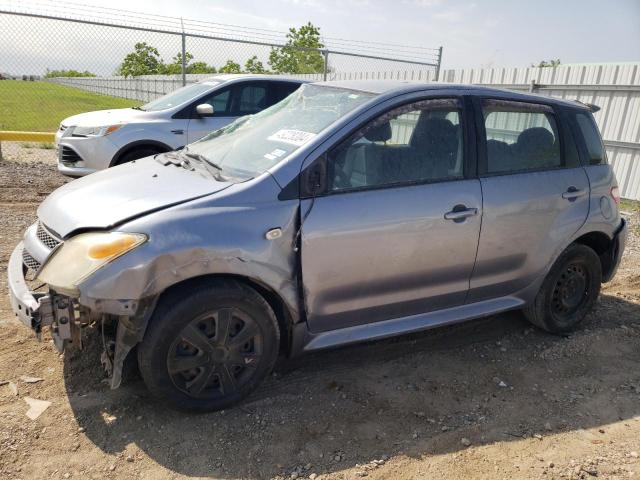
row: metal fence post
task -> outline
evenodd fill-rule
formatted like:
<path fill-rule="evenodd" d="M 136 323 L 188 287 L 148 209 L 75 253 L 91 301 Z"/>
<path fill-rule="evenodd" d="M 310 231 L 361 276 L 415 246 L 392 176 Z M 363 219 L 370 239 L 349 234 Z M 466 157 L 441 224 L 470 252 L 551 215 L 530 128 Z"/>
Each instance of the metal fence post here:
<path fill-rule="evenodd" d="M 325 81 L 327 80 L 328 72 L 328 62 L 329 52 L 326 48 L 323 52 L 324 58 L 324 65 L 323 80 Z"/>
<path fill-rule="evenodd" d="M 534 93 L 537 87 L 536 80 L 534 79 L 532 79 L 529 86 L 529 93 Z"/>
<path fill-rule="evenodd" d="M 184 29 L 184 25 L 181 17 L 181 27 L 182 33 L 181 31 L 182 53 L 182 63 L 181 67 L 182 79 L 182 86 L 186 86 L 186 37 Z"/>
<path fill-rule="evenodd" d="M 435 73 L 435 79 L 434 79 L 436 82 L 439 81 L 442 58 L 443 47 L 441 45 L 438 50 L 438 58 Z"/>

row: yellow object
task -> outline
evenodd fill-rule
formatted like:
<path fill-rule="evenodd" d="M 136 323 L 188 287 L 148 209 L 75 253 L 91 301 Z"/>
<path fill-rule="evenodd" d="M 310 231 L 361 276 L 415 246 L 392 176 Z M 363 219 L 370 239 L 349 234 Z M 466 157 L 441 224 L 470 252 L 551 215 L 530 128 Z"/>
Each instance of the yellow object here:
<path fill-rule="evenodd" d="M 55 133 L 37 132 L 13 131 L 0 131 L 0 141 L 5 141 L 48 142 L 52 143 L 55 139 Z"/>

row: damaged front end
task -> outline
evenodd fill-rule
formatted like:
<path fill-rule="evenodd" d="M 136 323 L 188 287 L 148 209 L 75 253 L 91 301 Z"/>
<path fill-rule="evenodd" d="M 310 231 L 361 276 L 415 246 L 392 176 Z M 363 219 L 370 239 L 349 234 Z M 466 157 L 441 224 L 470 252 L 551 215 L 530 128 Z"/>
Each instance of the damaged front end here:
<path fill-rule="evenodd" d="M 39 222 L 29 228 L 25 234 L 24 241 L 17 245 L 10 258 L 8 268 L 8 278 L 10 302 L 17 317 L 41 339 L 42 332 L 48 328 L 56 348 L 60 353 L 70 348 L 83 349 L 83 333 L 89 327 L 101 334 L 103 347 L 102 362 L 111 380 L 111 387 L 116 388 L 120 385 L 124 360 L 129 352 L 141 339 L 154 301 L 113 301 L 90 308 L 79 303 L 79 296 L 67 291 L 60 291 L 41 278 L 42 271 L 56 251 L 62 248 L 63 242 L 48 231 Z"/>

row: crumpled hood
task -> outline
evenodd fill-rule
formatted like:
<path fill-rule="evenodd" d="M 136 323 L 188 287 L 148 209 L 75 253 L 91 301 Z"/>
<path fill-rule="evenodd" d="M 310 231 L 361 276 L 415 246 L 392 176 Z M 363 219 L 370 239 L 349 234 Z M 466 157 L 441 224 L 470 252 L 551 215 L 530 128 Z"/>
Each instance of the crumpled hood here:
<path fill-rule="evenodd" d="M 126 123 L 138 120 L 149 120 L 150 117 L 149 112 L 145 112 L 131 108 L 104 110 L 82 113 L 66 118 L 60 123 L 66 127 L 73 126 L 96 127 L 122 123 Z"/>
<path fill-rule="evenodd" d="M 120 223 L 143 214 L 165 208 L 200 197 L 218 192 L 232 185 L 232 183 L 216 181 L 210 174 L 197 170 L 193 171 L 171 164 L 165 166 L 151 157 L 104 170 L 73 181 L 57 189 L 45 199 L 38 209 L 38 219 L 51 230 L 63 238 L 78 229 L 109 229 Z"/>

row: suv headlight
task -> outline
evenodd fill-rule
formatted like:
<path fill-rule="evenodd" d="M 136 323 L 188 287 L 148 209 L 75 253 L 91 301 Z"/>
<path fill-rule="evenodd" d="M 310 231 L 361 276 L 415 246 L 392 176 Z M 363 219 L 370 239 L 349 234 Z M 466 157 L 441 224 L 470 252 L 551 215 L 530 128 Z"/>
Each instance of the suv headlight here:
<path fill-rule="evenodd" d="M 63 290 L 68 293 L 77 291 L 77 286 L 92 273 L 122 255 L 142 244 L 147 240 L 147 235 L 121 232 L 92 232 L 78 235 L 62 243 L 60 247 L 53 252 L 38 274 L 38 280 L 57 289 Z"/>
<path fill-rule="evenodd" d="M 84 126 L 77 126 L 73 128 L 72 136 L 85 137 L 95 137 L 108 135 L 118 130 L 124 126 L 124 122 L 119 124 L 103 126 L 88 127 Z"/>

